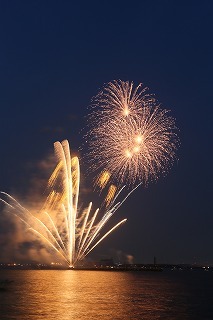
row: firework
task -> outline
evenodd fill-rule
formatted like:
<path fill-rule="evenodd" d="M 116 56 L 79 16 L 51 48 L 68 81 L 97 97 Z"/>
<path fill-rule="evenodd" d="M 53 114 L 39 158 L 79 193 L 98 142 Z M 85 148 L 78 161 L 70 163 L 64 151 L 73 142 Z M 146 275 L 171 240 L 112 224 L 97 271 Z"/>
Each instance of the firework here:
<path fill-rule="evenodd" d="M 37 217 L 35 216 L 11 196 L 5 192 L 1 192 L 0 200 L 6 205 L 10 212 L 20 219 L 27 227 L 30 230 L 41 240 L 43 244 L 53 249 L 58 255 L 62 259 L 70 266 L 75 266 L 77 262 L 81 260 L 113 231 L 127 220 L 125 219 L 122 220 L 113 227 L 108 232 L 103 232 L 103 229 L 109 220 L 127 198 L 126 196 L 121 202 L 116 201 L 123 188 L 117 191 L 114 185 L 110 185 L 105 201 L 105 211 L 101 213 L 99 209 L 94 210 L 91 202 L 81 211 L 78 205 L 80 178 L 80 169 L 79 162 L 77 157 L 71 157 L 68 140 L 54 143 L 55 148 L 55 152 L 58 159 L 58 163 L 48 182 L 47 188 L 48 194 L 45 202 Z M 107 173 L 105 179 L 108 179 Z"/>
<path fill-rule="evenodd" d="M 89 125 L 92 125 L 86 137 L 89 147 L 88 157 L 90 162 L 91 169 L 95 171 L 100 169 L 104 172 L 108 172 L 117 184 L 126 184 L 133 186 L 138 183 L 142 183 L 146 184 L 151 180 L 156 180 L 161 173 L 166 173 L 168 169 L 174 161 L 176 148 L 178 144 L 178 139 L 176 133 L 176 128 L 174 119 L 169 115 L 169 111 L 163 109 L 158 105 L 153 96 L 148 94 L 148 89 L 139 85 L 133 90 L 133 82 L 114 81 L 107 84 L 103 89 L 93 100 L 92 111 L 89 117 Z"/>
<path fill-rule="evenodd" d="M 95 184 L 101 192 L 106 191 L 106 195 L 99 209 L 94 210 L 91 202 L 81 210 L 79 205 L 80 173 L 79 158 L 71 156 L 68 141 L 56 142 L 54 146 L 58 162 L 48 182 L 47 189 L 47 198 L 38 216 L 34 215 L 7 193 L 1 192 L 0 200 L 6 205 L 9 211 L 17 217 L 47 246 L 52 248 L 68 265 L 73 267 L 81 260 L 113 231 L 127 220 L 123 219 L 108 231 L 103 231 L 106 225 L 114 214 L 135 189 L 142 184 L 146 184 L 151 180 L 157 180 L 160 174 L 165 173 L 174 161 L 176 148 L 178 144 L 175 122 L 167 110 L 163 110 L 156 102 L 153 96 L 148 93 L 148 89 L 139 84 L 135 89 L 132 82 L 114 81 L 106 85 L 103 89 L 93 100 L 92 111 L 89 117 L 92 127 L 86 136 L 89 147 L 88 156 L 90 160 L 92 170 L 98 171 Z M 131 191 L 120 201 L 119 199 L 125 187 L 124 183 L 131 186 Z"/>

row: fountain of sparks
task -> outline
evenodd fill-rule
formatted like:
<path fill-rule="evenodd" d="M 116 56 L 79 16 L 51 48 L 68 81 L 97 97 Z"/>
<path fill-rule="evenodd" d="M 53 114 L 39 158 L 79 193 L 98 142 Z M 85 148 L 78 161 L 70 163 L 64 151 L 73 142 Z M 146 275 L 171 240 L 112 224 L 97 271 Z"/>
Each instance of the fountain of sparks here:
<path fill-rule="evenodd" d="M 0 200 L 6 205 L 10 212 L 20 219 L 46 246 L 53 248 L 60 258 L 67 263 L 70 268 L 74 267 L 78 261 L 82 260 L 103 240 L 112 232 L 128 219 L 123 219 L 108 231 L 103 234 L 103 229 L 105 225 L 126 199 L 135 189 L 134 189 L 121 201 L 116 201 L 124 187 L 118 191 L 114 185 L 110 185 L 105 201 L 105 209 L 104 214 L 100 217 L 99 209 L 93 210 L 92 202 L 80 212 L 78 205 L 80 178 L 80 169 L 78 157 L 71 157 L 68 140 L 65 140 L 61 143 L 56 141 L 54 145 L 58 163 L 49 180 L 47 187 L 48 195 L 38 217 L 25 208 L 14 198 L 5 192 L 1 192 L 1 196 Z M 103 188 L 109 180 L 109 176 L 106 172 L 98 178 L 99 184 Z"/>

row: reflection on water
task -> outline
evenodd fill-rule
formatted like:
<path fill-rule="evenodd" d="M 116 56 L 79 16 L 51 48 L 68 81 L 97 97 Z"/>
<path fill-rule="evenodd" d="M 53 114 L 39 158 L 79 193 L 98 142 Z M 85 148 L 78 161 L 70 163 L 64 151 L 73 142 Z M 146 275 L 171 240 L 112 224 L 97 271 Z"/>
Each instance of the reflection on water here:
<path fill-rule="evenodd" d="M 56 319 L 67 320 L 87 320 L 93 319 L 110 320 L 125 319 L 132 320 L 152 320 L 156 319 L 183 320 L 208 320 L 213 319 L 213 309 L 212 305 L 213 297 L 212 289 L 213 283 L 213 273 L 207 272 L 179 272 L 164 272 L 160 273 L 150 272 L 113 272 L 91 271 L 76 271 L 72 270 L 62 271 L 47 270 L 11 271 L 1 271 L 0 279 L 6 278 L 15 281 L 8 286 L 8 291 L 0 292 L 0 319 L 5 320 L 9 319 L 22 320 L 30 319 L 37 320 L 43 319 L 48 320 Z"/>

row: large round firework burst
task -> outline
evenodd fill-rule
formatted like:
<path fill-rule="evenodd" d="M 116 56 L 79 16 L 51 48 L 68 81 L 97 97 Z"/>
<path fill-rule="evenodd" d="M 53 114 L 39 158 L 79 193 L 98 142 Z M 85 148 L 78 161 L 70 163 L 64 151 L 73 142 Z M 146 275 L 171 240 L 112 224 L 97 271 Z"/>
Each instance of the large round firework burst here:
<path fill-rule="evenodd" d="M 116 179 L 117 183 L 132 185 L 136 183 L 142 183 L 147 184 L 149 180 L 157 180 L 160 174 L 166 173 L 173 162 L 175 158 L 175 153 L 178 143 L 178 138 L 176 134 L 177 128 L 176 129 L 174 118 L 169 115 L 169 111 L 161 108 L 156 102 L 152 95 L 148 95 L 148 90 L 140 84 L 133 90 L 133 83 L 128 81 L 124 82 L 119 80 L 108 83 L 98 95 L 93 100 L 92 111 L 89 117 L 89 122 L 92 126 L 87 135 L 87 141 L 89 145 L 89 150 L 88 155 L 91 165 L 91 169 L 96 170 L 106 171 L 110 173 L 112 178 Z"/>

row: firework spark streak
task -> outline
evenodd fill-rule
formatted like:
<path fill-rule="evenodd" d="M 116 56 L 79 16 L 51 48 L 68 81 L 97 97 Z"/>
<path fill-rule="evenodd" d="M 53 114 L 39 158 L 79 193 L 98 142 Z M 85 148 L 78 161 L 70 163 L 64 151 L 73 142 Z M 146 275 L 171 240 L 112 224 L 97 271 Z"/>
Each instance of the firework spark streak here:
<path fill-rule="evenodd" d="M 157 180 L 161 173 L 166 173 L 173 162 L 175 158 L 175 153 L 179 141 L 176 132 L 175 120 L 170 116 L 168 110 L 161 109 L 153 97 L 153 95 L 148 95 L 148 88 L 143 88 L 141 84 L 133 89 L 133 82 L 114 81 L 107 84 L 103 89 L 93 100 L 92 111 L 89 117 L 89 125 L 93 124 L 86 136 L 86 140 L 89 146 L 89 151 L 87 156 L 91 165 L 91 169 L 95 171 L 102 169 L 104 172 L 108 172 L 118 185 L 124 183 L 133 186 L 138 183 L 142 182 L 146 185 L 150 180 Z"/>
<path fill-rule="evenodd" d="M 71 267 L 75 266 L 78 261 L 84 259 L 87 254 L 92 250 L 105 238 L 118 227 L 127 220 L 123 219 L 108 231 L 100 234 L 105 225 L 126 199 L 128 195 L 121 202 L 117 201 L 118 197 L 124 188 L 117 192 L 112 185 L 106 201 L 104 214 L 99 217 L 99 208 L 93 213 L 91 201 L 85 209 L 80 212 L 78 205 L 80 178 L 80 171 L 79 162 L 77 157 L 71 157 L 68 141 L 66 140 L 61 143 L 57 141 L 54 145 L 56 155 L 58 159 L 58 163 L 49 180 L 47 189 L 49 193 L 43 207 L 40 212 L 38 218 L 25 208 L 11 196 L 5 192 L 1 192 L 1 196 L 0 200 L 8 207 L 9 211 L 17 217 L 45 244 L 54 249 L 61 258 Z"/>

